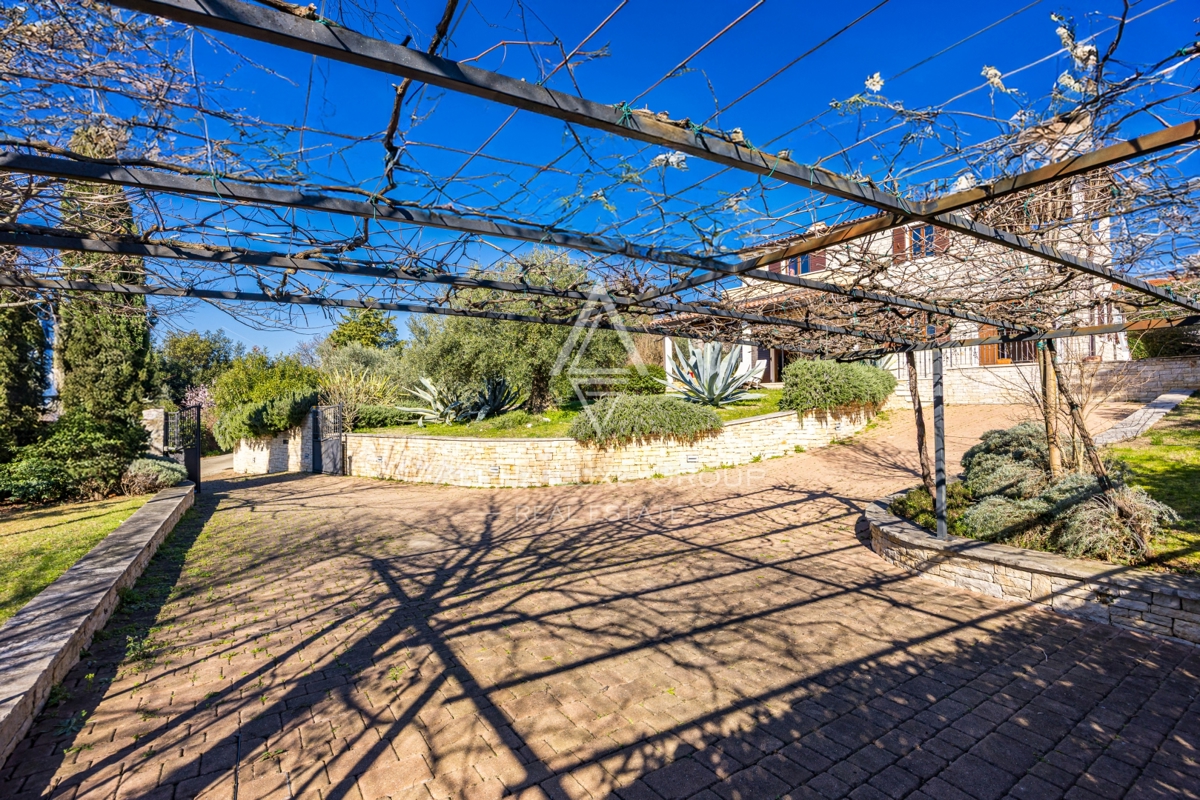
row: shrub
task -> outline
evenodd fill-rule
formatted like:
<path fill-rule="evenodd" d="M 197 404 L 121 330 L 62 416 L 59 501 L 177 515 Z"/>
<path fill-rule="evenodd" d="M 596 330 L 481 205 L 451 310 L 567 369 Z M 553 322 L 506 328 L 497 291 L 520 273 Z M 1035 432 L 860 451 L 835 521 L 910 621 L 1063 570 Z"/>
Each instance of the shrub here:
<path fill-rule="evenodd" d="M 122 416 L 101 423 L 82 410 L 73 410 L 60 417 L 51 427 L 49 434 L 41 441 L 20 449 L 14 462 L 0 468 L 0 495 L 26 502 L 41 503 L 77 498 L 101 498 L 113 493 L 130 461 L 144 449 L 148 435 L 140 423 Z"/>
<path fill-rule="evenodd" d="M 603 398 L 587 407 L 573 421 L 568 433 L 578 441 L 602 447 L 615 444 L 626 444 L 635 440 L 654 438 L 668 438 L 686 441 L 694 441 L 721 428 L 721 420 L 713 409 L 665 396 L 617 395 Z"/>
<path fill-rule="evenodd" d="M 120 484 L 123 492 L 128 495 L 136 495 L 154 492 L 176 485 L 187 477 L 185 468 L 170 458 L 154 456 L 144 456 L 131 462 L 122 476 Z"/>
<path fill-rule="evenodd" d="M 962 520 L 963 528 L 975 538 L 990 541 L 1003 542 L 1022 536 L 1037 534 L 1051 511 L 1051 505 L 1040 499 L 1015 499 L 999 495 L 984 498 L 964 512 Z"/>
<path fill-rule="evenodd" d="M 818 360 L 802 360 L 793 362 L 784 368 L 784 389 L 779 404 L 781 410 L 791 409 L 801 413 L 814 410 L 850 410 L 862 408 L 877 409 L 895 389 L 897 379 L 889 372 L 864 363 L 846 363 Z"/>
<path fill-rule="evenodd" d="M 314 390 L 306 392 L 295 392 L 270 400 L 246 403 L 220 413 L 214 428 L 214 435 L 222 448 L 231 449 L 242 439 L 269 437 L 302 424 L 305 416 L 318 401 L 318 393 Z"/>
<path fill-rule="evenodd" d="M 417 418 L 415 414 L 404 411 L 394 406 L 365 405 L 359 406 L 357 417 L 354 423 L 354 429 L 387 428 L 414 422 Z"/>
<path fill-rule="evenodd" d="M 633 395 L 647 395 L 664 394 L 666 390 L 664 382 L 666 378 L 666 370 L 662 367 L 655 365 L 644 365 L 642 372 L 635 366 L 631 365 L 627 368 L 622 387 L 618 387 L 621 392 Z"/>
<path fill-rule="evenodd" d="M 321 374 L 315 369 L 305 366 L 296 357 L 286 356 L 274 359 L 259 351 L 253 351 L 233 360 L 227 370 L 215 380 L 212 390 L 212 398 L 220 414 L 238 407 L 253 403 L 260 403 L 299 394 L 306 394 L 318 390 Z"/>
<path fill-rule="evenodd" d="M 936 518 L 931 495 L 922 487 L 918 487 L 894 499 L 888 509 L 898 516 L 906 518 L 931 530 L 936 530 Z M 947 531 L 953 535 L 961 535 L 963 531 L 961 517 L 972 501 L 971 494 L 961 482 L 949 482 L 947 486 Z"/>
<path fill-rule="evenodd" d="M 1091 557 L 1118 563 L 1137 564 L 1149 557 L 1151 540 L 1164 524 L 1178 520 L 1178 515 L 1169 507 L 1152 499 L 1143 490 L 1121 486 L 1111 494 L 1098 493 L 1072 507 L 1062 518 L 1062 524 L 1055 538 L 1056 549 L 1071 557 Z M 1130 517 L 1123 518 L 1118 507 L 1123 507 Z"/>
<path fill-rule="evenodd" d="M 542 417 L 522 410 L 515 410 L 500 415 L 493 418 L 488 424 L 491 428 L 499 430 L 509 430 L 524 427 L 529 424 L 539 421 Z"/>
<path fill-rule="evenodd" d="M 972 463 L 977 457 L 987 454 L 1006 457 L 1019 462 L 1029 462 L 1038 469 L 1048 470 L 1049 466 L 1047 441 L 1044 427 L 1039 422 L 1027 421 L 1005 430 L 991 430 L 984 433 L 979 444 L 973 446 L 965 453 L 961 461 L 962 466 L 969 472 L 972 468 Z"/>
<path fill-rule="evenodd" d="M 981 453 L 972 459 L 964 481 L 972 494 L 978 497 L 993 495 L 1002 495 L 1012 498 L 1027 498 L 1037 495 L 1048 483 L 1048 474 L 1032 462 L 1015 460 L 1007 454 L 993 453 Z"/>

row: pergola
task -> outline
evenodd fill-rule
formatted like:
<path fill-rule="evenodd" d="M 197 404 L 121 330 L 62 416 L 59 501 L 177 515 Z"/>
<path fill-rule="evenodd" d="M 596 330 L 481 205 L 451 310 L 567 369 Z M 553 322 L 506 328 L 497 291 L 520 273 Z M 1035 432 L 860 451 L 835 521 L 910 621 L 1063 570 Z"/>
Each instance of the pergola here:
<path fill-rule="evenodd" d="M 0 245 L 38 250 L 140 258 L 210 266 L 255 279 L 261 291 L 213 288 L 187 283 L 120 283 L 18 271 L 0 272 L 0 286 L 15 290 L 87 292 L 285 305 L 364 308 L 568 326 L 579 325 L 579 309 L 602 300 L 635 318 L 628 324 L 592 319 L 585 324 L 647 334 L 679 335 L 790 350 L 806 355 L 855 360 L 913 351 L 932 350 L 938 533 L 945 536 L 945 485 L 942 350 L 1007 342 L 1047 342 L 1079 336 L 1200 325 L 1200 299 L 1112 267 L 1074 242 L 1009 225 L 990 225 L 985 211 L 1037 190 L 1049 189 L 1200 140 L 1200 120 L 1192 120 L 1125 141 L 1066 154 L 1043 166 L 925 200 L 909 200 L 876 185 L 755 148 L 741 135 L 619 103 L 601 103 L 345 29 L 299 7 L 267 8 L 238 0 L 108 0 L 121 8 L 278 46 L 495 103 L 612 137 L 664 148 L 723 168 L 872 210 L 874 215 L 824 232 L 816 230 L 741 260 L 708 248 L 679 248 L 496 214 L 470 213 L 343 187 L 310 188 L 237 178 L 210 171 L 15 149 L 0 154 L 0 172 L 81 184 L 95 184 L 219 205 L 345 218 L 357 224 L 433 230 L 524 246 L 549 247 L 625 264 L 638 281 L 573 288 L 426 263 L 417 252 L 406 263 L 317 252 L 297 253 L 176 237 L 166 239 L 36 222 L 11 221 L 0 225 Z M 836 247 L 850 247 L 914 223 L 934 225 L 979 248 L 962 259 L 986 258 L 1000 277 L 972 293 L 931 283 L 920 291 L 880 273 L 844 282 L 771 271 L 769 265 Z M 1067 292 L 1084 280 L 1111 284 L 1150 309 L 1142 318 L 1091 326 L 1063 325 L 1061 307 L 1034 310 L 1029 303 L 987 296 L 998 285 L 1015 282 L 1028 297 Z M 752 313 L 734 302 L 698 294 L 731 277 L 801 289 L 824 302 L 770 314 Z M 370 279 L 377 285 L 440 288 L 447 294 L 427 301 L 344 296 L 286 284 L 290 275 L 309 275 L 321 280 Z M 539 313 L 504 311 L 504 297 L 532 298 Z M 955 323 L 996 328 L 995 336 L 955 337 Z M 1003 260 L 1017 257 L 1046 266 L 1032 277 Z M 456 302 L 462 289 L 486 292 L 487 302 Z M 283 276 L 274 287 L 263 276 Z"/>

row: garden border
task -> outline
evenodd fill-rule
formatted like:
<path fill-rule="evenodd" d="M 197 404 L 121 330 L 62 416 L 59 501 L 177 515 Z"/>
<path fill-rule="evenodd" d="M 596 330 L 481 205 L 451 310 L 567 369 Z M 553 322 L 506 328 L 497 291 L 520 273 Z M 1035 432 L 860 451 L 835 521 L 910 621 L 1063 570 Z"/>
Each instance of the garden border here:
<path fill-rule="evenodd" d="M 117 605 L 120 590 L 134 585 L 159 546 L 194 502 L 194 485 L 187 481 L 159 492 L 0 627 L 0 767 L 25 736 L 48 699 L 51 690 L 80 659 L 81 652 L 89 646 L 95 633 L 104 627 Z"/>
<path fill-rule="evenodd" d="M 1010 601 L 1049 609 L 1059 613 L 1165 637 L 1194 646 L 1200 645 L 1200 579 L 1147 571 L 1133 567 L 1074 559 L 1054 554 L 952 536 L 939 540 L 930 530 L 891 514 L 889 506 L 902 492 L 871 503 L 862 514 L 869 527 L 872 549 L 884 560 L 928 579 Z"/>

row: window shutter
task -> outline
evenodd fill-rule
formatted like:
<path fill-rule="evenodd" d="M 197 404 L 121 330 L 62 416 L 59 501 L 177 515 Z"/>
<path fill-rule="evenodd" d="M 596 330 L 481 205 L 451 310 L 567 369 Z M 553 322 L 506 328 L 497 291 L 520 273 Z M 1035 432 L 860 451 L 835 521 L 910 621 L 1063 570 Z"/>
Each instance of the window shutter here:
<path fill-rule="evenodd" d="M 768 271 L 774 273 L 781 273 L 781 262 L 775 262 L 768 266 Z"/>
<path fill-rule="evenodd" d="M 979 346 L 979 366 L 997 365 L 998 349 L 999 345 L 995 344 Z M 979 338 L 987 338 L 997 335 L 997 330 L 994 326 L 979 324 Z"/>
<path fill-rule="evenodd" d="M 939 254 L 943 254 L 947 251 L 949 244 L 949 240 L 948 231 L 943 228 L 934 226 L 934 245 L 935 253 Z"/>
<path fill-rule="evenodd" d="M 893 255 L 893 259 L 895 263 L 902 263 L 907 260 L 907 254 L 908 232 L 907 228 L 902 227 L 893 229 L 892 233 Z"/>
<path fill-rule="evenodd" d="M 809 254 L 810 272 L 814 272 L 824 270 L 826 266 L 826 252 L 822 251 L 818 251 Z"/>

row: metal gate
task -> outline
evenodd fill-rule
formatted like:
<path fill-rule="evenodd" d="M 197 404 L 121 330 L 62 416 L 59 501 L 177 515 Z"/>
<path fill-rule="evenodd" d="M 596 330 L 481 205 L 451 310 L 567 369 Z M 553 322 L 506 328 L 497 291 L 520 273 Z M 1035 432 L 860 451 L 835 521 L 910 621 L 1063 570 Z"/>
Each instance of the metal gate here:
<path fill-rule="evenodd" d="M 196 494 L 201 491 L 200 465 L 202 441 L 200 405 L 183 407 L 180 411 L 165 414 L 165 444 L 164 451 L 167 456 L 182 464 L 186 470 L 188 479 L 194 483 Z"/>
<path fill-rule="evenodd" d="M 312 409 L 312 472 L 338 475 L 343 474 L 343 462 L 344 444 L 342 408 L 336 404 L 332 406 L 318 406 Z"/>

